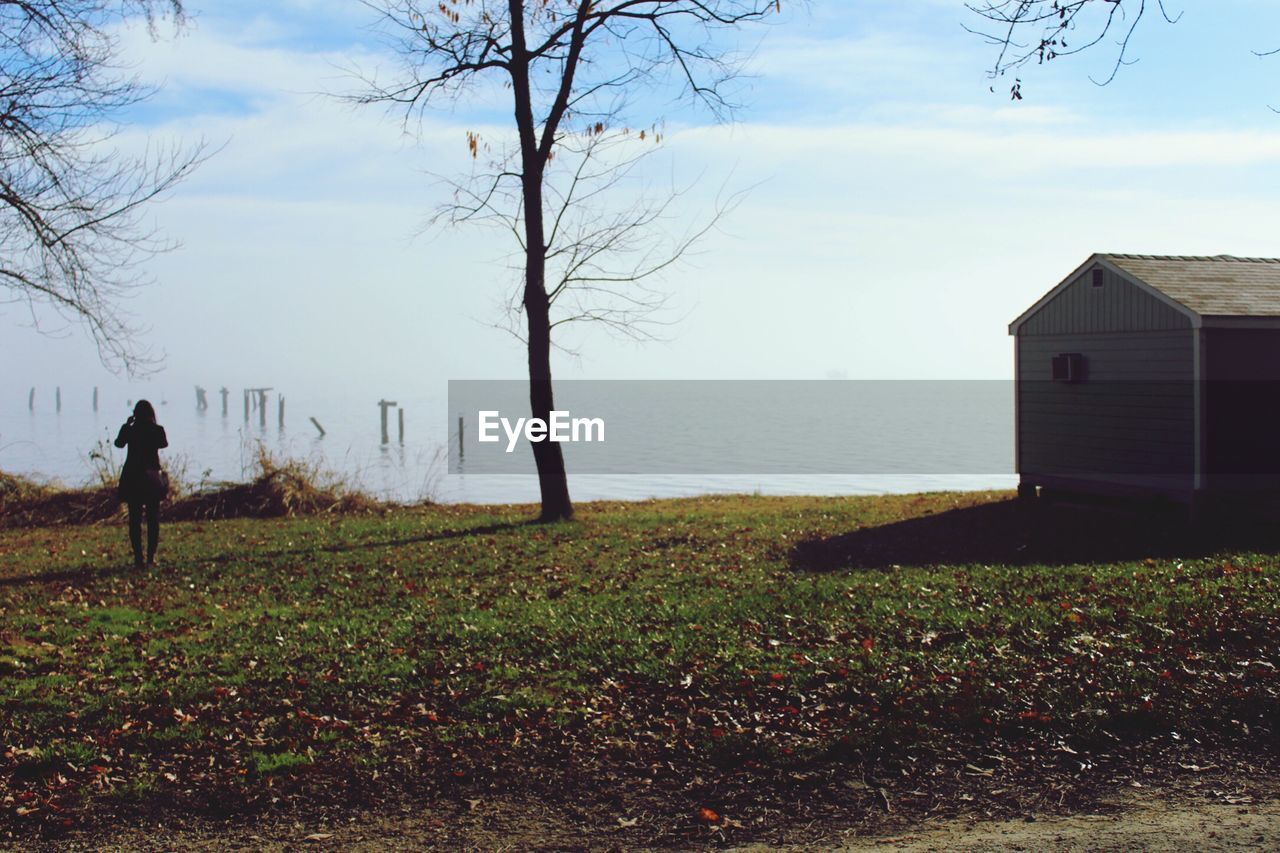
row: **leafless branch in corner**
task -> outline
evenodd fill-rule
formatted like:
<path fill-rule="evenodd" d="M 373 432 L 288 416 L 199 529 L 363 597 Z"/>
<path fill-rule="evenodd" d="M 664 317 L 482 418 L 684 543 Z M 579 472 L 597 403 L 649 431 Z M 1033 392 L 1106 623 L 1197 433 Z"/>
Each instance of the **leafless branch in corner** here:
<path fill-rule="evenodd" d="M 997 48 L 997 57 L 989 73 L 993 79 L 1033 62 L 1040 64 L 1095 48 L 1110 36 L 1115 36 L 1116 51 L 1108 73 L 1100 79 L 1090 77 L 1097 85 L 1106 85 L 1113 81 L 1121 68 L 1133 62 L 1128 55 L 1130 43 L 1139 24 L 1148 11 L 1148 0 L 984 0 L 965 5 L 982 23 L 965 29 L 981 37 Z M 1156 5 L 1165 22 L 1176 23 L 1182 14 L 1171 15 L 1163 0 L 1156 0 Z M 1020 98 L 1020 86 L 1016 84 L 1011 91 L 1015 98 Z"/>
<path fill-rule="evenodd" d="M 118 47 L 112 28 L 130 18 L 143 17 L 153 33 L 162 19 L 183 20 L 181 0 L 27 0 L 21 3 L 0 3 L 0 302 L 24 304 L 39 329 L 44 305 L 66 321 L 82 323 L 96 343 L 104 363 L 134 373 L 145 372 L 154 362 L 139 342 L 140 329 L 120 305 L 146 278 L 140 266 L 148 258 L 173 247 L 142 220 L 146 205 L 167 193 L 205 157 L 203 143 L 190 150 L 151 150 L 137 158 L 112 150 L 113 115 L 152 93 L 115 65 Z"/>

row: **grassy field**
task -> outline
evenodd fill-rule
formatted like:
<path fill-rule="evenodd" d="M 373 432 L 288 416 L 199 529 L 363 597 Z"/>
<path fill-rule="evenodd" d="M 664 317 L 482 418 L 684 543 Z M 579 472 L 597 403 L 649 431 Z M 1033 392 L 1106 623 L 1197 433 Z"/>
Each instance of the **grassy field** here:
<path fill-rule="evenodd" d="M 1265 528 L 1195 539 L 1174 519 L 1068 509 L 1028 513 L 1003 493 L 860 498 L 723 497 L 585 506 L 574 523 L 533 527 L 529 507 L 425 507 L 291 518 L 180 522 L 165 527 L 158 568 L 134 571 L 119 523 L 0 529 L 0 828 L 12 835 L 57 833 L 109 815 L 205 814 L 242 816 L 272 810 L 341 809 L 405 798 L 466 798 L 501 790 L 575 799 L 614 830 L 647 813 L 644 840 L 752 836 L 781 799 L 864 796 L 868 807 L 917 798 L 924 808 L 945 808 L 961 781 L 1026 772 L 1039 779 L 1080 779 L 1091 761 L 1147 741 L 1271 750 L 1280 696 L 1280 557 Z M 1067 797 L 1069 783 L 1046 782 L 1042 794 Z"/>

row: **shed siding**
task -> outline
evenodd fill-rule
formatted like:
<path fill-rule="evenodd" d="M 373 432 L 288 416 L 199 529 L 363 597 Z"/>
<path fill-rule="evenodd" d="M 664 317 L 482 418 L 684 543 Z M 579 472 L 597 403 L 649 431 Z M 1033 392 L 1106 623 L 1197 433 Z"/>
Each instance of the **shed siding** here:
<path fill-rule="evenodd" d="M 1221 381 L 1280 382 L 1280 329 L 1204 329 L 1203 371 L 1205 379 L 1211 382 Z"/>
<path fill-rule="evenodd" d="M 1223 489 L 1275 489 L 1280 487 L 1280 394 L 1280 329 L 1205 329 L 1202 346 L 1203 398 L 1205 409 L 1205 486 Z"/>
<path fill-rule="evenodd" d="M 1083 484 L 1097 483 L 1176 492 L 1192 488 L 1195 456 L 1193 331 L 1189 327 L 1183 330 L 1018 336 L 1018 463 L 1025 482 L 1037 482 L 1036 477 L 1073 479 Z M 1052 356 L 1066 352 L 1080 353 L 1085 357 L 1086 379 L 1078 383 L 1052 382 Z M 1091 316 L 1090 327 L 1109 320 L 1104 312 Z M 1142 305 L 1130 296 L 1120 304 Z"/>
<path fill-rule="evenodd" d="M 1019 337 L 1081 333 L 1088 334 L 1127 331 L 1151 331 L 1188 329 L 1192 326 L 1189 317 L 1136 285 L 1104 268 L 1102 288 L 1092 286 L 1092 270 L 1088 269 L 1028 319 L 1018 330 Z"/>

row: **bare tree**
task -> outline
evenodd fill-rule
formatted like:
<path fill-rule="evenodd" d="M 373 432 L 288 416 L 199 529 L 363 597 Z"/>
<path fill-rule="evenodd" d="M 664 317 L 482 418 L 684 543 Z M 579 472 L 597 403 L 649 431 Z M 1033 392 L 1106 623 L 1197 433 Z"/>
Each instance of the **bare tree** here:
<path fill-rule="evenodd" d="M 137 331 L 118 303 L 141 280 L 137 265 L 149 256 L 169 247 L 141 222 L 142 207 L 182 179 L 198 162 L 203 151 L 153 151 L 139 159 L 110 149 L 110 139 L 118 129 L 111 117 L 148 96 L 151 92 L 118 65 L 118 25 L 139 17 L 153 29 L 162 19 L 183 20 L 181 0 L 0 0 L 0 300 L 27 304 L 34 324 L 40 328 L 38 305 L 48 305 L 65 318 L 81 321 L 95 340 L 104 363 L 134 371 L 147 367 L 148 359 L 138 346 Z"/>
<path fill-rule="evenodd" d="M 738 57 L 725 43 L 729 32 L 781 10 L 779 0 L 365 0 L 377 12 L 401 62 L 391 83 L 369 78 L 369 90 L 356 100 L 401 107 L 407 120 L 445 99 L 509 91 L 513 136 L 510 145 L 470 135 L 471 153 L 491 155 L 492 166 L 459 183 L 445 215 L 454 221 L 479 219 L 498 222 L 512 231 L 524 261 L 519 299 L 524 316 L 532 416 L 547 419 L 554 406 L 550 360 L 553 330 L 566 323 L 594 321 L 635 337 L 647 334 L 645 323 L 665 297 L 643 283 L 678 259 L 707 226 L 672 237 L 664 231 L 679 193 L 639 198 L 620 208 L 610 203 L 658 131 L 652 118 L 635 123 L 645 131 L 624 127 L 632 104 L 653 112 L 653 93 L 679 91 L 719 116 L 731 115 L 734 105 L 728 85 L 738 71 Z M 532 443 L 539 478 L 542 520 L 566 519 L 573 515 L 560 445 L 545 441 Z"/>
<path fill-rule="evenodd" d="M 980 28 L 968 28 L 998 47 L 998 55 L 991 72 L 994 78 L 1032 62 L 1043 63 L 1082 52 L 1098 45 L 1111 36 L 1114 40 L 1116 53 L 1108 74 L 1093 81 L 1101 86 L 1110 83 L 1122 67 L 1130 62 L 1127 51 L 1135 30 L 1150 8 L 1156 8 L 1166 21 L 1173 23 L 1181 16 L 1172 16 L 1162 0 L 1018 0 L 985 0 L 979 3 L 966 3 L 967 7 L 984 22 Z M 1021 99 L 1021 82 L 1017 79 L 1010 88 L 1011 98 Z"/>

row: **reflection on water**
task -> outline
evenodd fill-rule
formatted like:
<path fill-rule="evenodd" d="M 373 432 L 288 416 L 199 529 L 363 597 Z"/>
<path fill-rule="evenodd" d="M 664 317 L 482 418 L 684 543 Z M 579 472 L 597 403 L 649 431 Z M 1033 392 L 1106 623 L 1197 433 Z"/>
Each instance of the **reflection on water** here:
<path fill-rule="evenodd" d="M 512 474 L 447 473 L 447 448 L 457 448 L 457 419 L 441 396 L 389 395 L 405 410 L 405 442 L 399 444 L 397 415 L 390 415 L 390 442 L 382 445 L 378 396 L 350 400 L 288 393 L 284 428 L 277 426 L 276 397 L 270 399 L 265 419 L 255 408 L 245 420 L 238 391 L 233 392 L 227 416 L 222 415 L 220 398 L 212 394 L 208 409 L 198 409 L 190 391 L 163 393 L 147 389 L 171 442 L 164 456 L 172 472 L 193 483 L 246 479 L 252 476 L 260 447 L 275 456 L 308 460 L 372 495 L 395 500 L 493 503 L 538 501 L 536 477 Z M 63 389 L 62 412 L 56 411 L 51 390 L 38 396 L 34 410 L 28 410 L 27 390 L 7 394 L 0 401 L 0 470 L 79 485 L 92 479 L 94 468 L 88 454 L 99 446 L 118 466 L 124 455 L 110 445 L 138 392 L 102 390 L 97 412 L 91 407 L 91 389 Z M 765 475 L 592 473 L 569 476 L 574 500 L 632 500 L 711 493 L 814 494 L 863 494 L 961 489 L 1010 488 L 1016 481 L 1012 474 L 769 474 Z M 313 417 L 324 427 L 323 438 L 309 420 Z"/>

